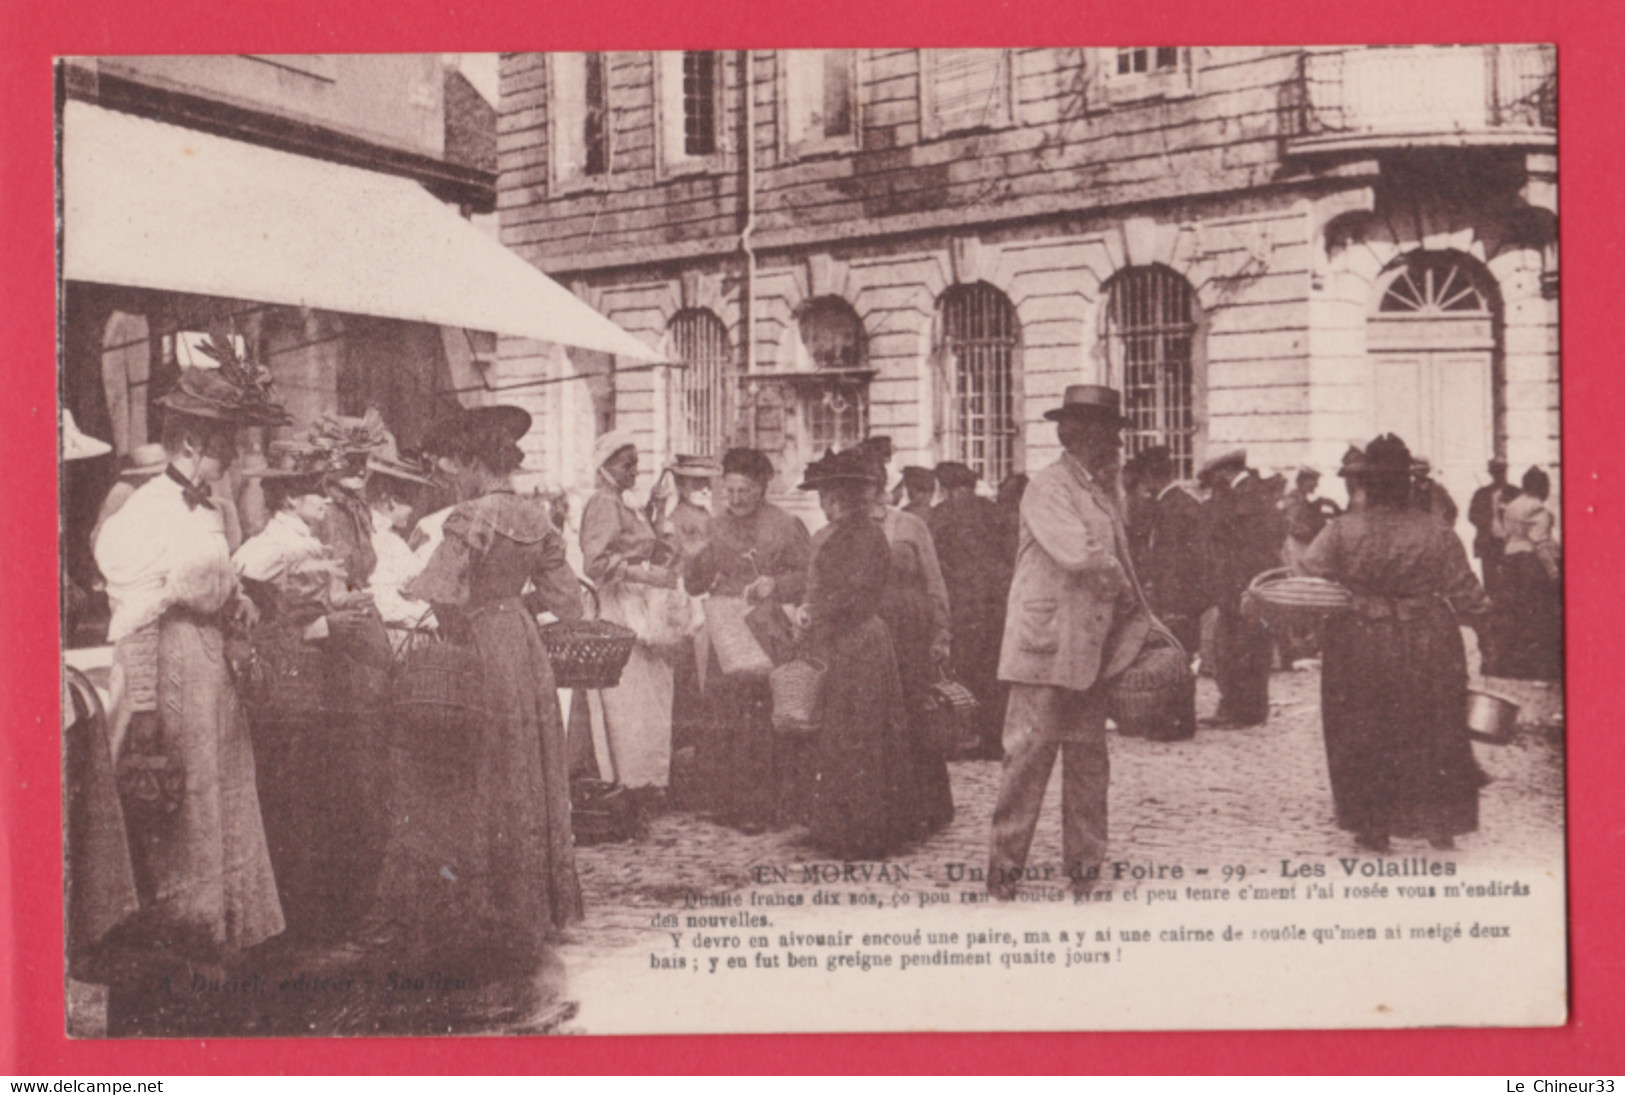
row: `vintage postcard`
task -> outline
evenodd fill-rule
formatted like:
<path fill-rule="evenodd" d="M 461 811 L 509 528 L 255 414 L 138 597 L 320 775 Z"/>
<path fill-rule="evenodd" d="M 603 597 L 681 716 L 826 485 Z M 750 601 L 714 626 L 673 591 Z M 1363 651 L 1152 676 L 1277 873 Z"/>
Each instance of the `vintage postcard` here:
<path fill-rule="evenodd" d="M 588 1033 L 1229 1029 L 1561 1025 L 1567 1017 L 1556 49 L 1542 44 L 71 57 L 58 61 L 66 1032 L 80 1038 Z"/>

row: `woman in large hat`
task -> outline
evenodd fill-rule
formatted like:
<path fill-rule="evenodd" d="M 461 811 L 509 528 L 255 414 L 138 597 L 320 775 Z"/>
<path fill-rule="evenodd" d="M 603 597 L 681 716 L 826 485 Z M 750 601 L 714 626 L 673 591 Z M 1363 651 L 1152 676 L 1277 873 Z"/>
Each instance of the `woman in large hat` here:
<path fill-rule="evenodd" d="M 341 938 L 354 930 L 369 904 L 380 839 L 377 808 L 382 781 L 374 772 L 373 720 L 352 718 L 337 705 L 350 706 L 342 694 L 352 683 L 348 664 L 357 651 L 365 651 L 376 622 L 369 596 L 346 588 L 343 564 L 317 534 L 332 505 L 323 480 L 329 469 L 326 455 L 303 446 L 278 446 L 271 465 L 247 473 L 260 481 L 269 518 L 264 529 L 241 546 L 232 558 L 238 576 L 260 613 L 249 635 L 261 668 L 261 695 L 249 697 L 248 714 L 253 727 L 268 845 L 291 935 L 302 938 Z"/>
<path fill-rule="evenodd" d="M 639 637 L 617 687 L 602 691 L 605 728 L 616 782 L 633 792 L 641 807 L 654 810 L 669 784 L 674 676 L 666 648 L 686 639 L 674 614 L 681 602 L 677 572 L 659 562 L 660 543 L 644 510 L 625 501 L 638 476 L 638 452 L 632 435 L 614 430 L 598 438 L 593 451 L 598 484 L 582 511 L 580 538 L 585 575 L 596 584 L 602 618 L 630 627 Z"/>
<path fill-rule="evenodd" d="M 811 814 L 812 840 L 829 854 L 848 859 L 881 858 L 915 833 L 915 764 L 910 721 L 890 633 L 878 612 L 887 587 L 893 555 L 885 535 L 872 517 L 873 498 L 882 481 L 877 463 L 859 449 L 828 455 L 808 466 L 800 490 L 815 491 L 831 527 L 820 539 L 810 566 L 807 615 L 813 651 L 826 665 Z"/>
<path fill-rule="evenodd" d="M 691 592 L 743 598 L 776 614 L 780 605 L 800 604 L 812 548 L 803 522 L 764 499 L 775 470 L 770 459 L 758 449 L 736 448 L 725 453 L 722 465 L 722 508 L 711 521 L 708 544 L 688 566 L 684 580 Z M 709 733 L 701 744 L 702 769 L 720 819 L 749 833 L 795 818 L 799 804 L 792 793 L 793 767 L 788 762 L 796 743 L 776 740 L 771 724 L 771 696 L 764 680 L 724 678 L 719 664 L 707 645 L 706 686 L 711 714 Z"/>
<path fill-rule="evenodd" d="M 1455 533 L 1429 513 L 1411 506 L 1411 456 L 1403 440 L 1391 434 L 1374 439 L 1361 454 L 1350 454 L 1339 474 L 1347 478 L 1354 506 L 1325 527 L 1297 562 L 1299 572 L 1339 582 L 1354 594 L 1353 610 L 1327 621 L 1323 650 L 1322 718 L 1337 824 L 1354 833 L 1361 848 L 1386 851 L 1392 837 L 1425 837 L 1437 848 L 1452 848 L 1454 837 L 1477 829 L 1478 791 L 1484 780 L 1474 760 L 1464 718 L 1467 671 L 1459 618 L 1475 624 L 1490 606 Z"/>
<path fill-rule="evenodd" d="M 391 833 L 366 944 L 431 960 L 458 961 L 458 968 L 511 985 L 524 981 L 542 955 L 542 944 L 557 928 L 581 918 L 582 908 L 573 852 L 564 728 L 550 664 L 535 618 L 544 609 L 563 619 L 580 618 L 579 586 L 565 559 L 565 547 L 541 500 L 516 494 L 510 476 L 524 460 L 518 442 L 530 425 L 529 414 L 512 407 L 470 411 L 436 436 L 437 464 L 463 499 L 445 520 L 443 539 L 421 574 L 401 588 L 402 595 L 429 603 L 447 639 L 473 645 L 484 676 L 465 706 L 487 713 L 468 722 L 463 736 L 449 742 L 405 723 L 395 725 L 389 751 L 392 772 Z"/>
<path fill-rule="evenodd" d="M 273 400 L 268 370 L 238 356 L 230 340 L 216 336 L 209 346 L 220 367 L 183 369 L 177 387 L 163 397 L 162 444 L 169 459 L 163 473 L 141 486 L 103 526 L 94 546 L 98 566 L 105 577 L 112 610 L 109 638 L 114 644 L 114 722 L 122 740 L 115 745 L 123 767 L 160 771 L 159 794 L 143 800 L 144 813 L 132 818 L 136 875 L 147 937 L 170 952 L 222 963 L 282 931 L 284 923 L 264 838 L 252 748 L 224 653 L 225 628 L 252 613 L 233 573 L 223 517 L 211 489 L 236 458 L 236 434 L 241 427 L 283 425 L 287 414 Z"/>

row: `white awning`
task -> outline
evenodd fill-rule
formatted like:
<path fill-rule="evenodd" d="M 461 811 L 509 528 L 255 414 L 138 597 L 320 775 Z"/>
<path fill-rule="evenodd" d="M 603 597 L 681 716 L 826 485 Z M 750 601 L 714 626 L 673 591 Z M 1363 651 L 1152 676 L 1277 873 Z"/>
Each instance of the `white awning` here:
<path fill-rule="evenodd" d="M 65 107 L 63 144 L 64 232 L 63 275 L 67 279 L 222 297 L 490 331 L 649 361 L 663 360 L 662 355 L 600 314 L 409 179 L 321 161 L 70 101 Z"/>

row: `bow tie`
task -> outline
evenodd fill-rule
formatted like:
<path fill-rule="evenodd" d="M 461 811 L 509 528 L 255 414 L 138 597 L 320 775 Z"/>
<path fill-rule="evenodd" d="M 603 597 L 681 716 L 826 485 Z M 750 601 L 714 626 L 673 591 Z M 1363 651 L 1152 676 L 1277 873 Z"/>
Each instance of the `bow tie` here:
<path fill-rule="evenodd" d="M 182 496 L 189 510 L 194 510 L 200 506 L 210 510 L 215 508 L 210 491 L 207 488 L 195 485 L 172 466 L 165 469 L 169 478 L 182 487 Z"/>

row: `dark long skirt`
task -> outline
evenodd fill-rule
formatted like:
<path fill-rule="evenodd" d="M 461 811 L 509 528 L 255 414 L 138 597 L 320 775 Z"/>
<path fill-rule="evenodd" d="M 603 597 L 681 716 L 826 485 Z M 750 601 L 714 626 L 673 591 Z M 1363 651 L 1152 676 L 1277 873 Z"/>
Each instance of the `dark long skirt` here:
<path fill-rule="evenodd" d="M 707 677 L 707 707 L 711 715 L 702 746 L 704 779 L 709 802 L 719 822 L 743 829 L 758 829 L 778 822 L 782 787 L 772 722 L 772 698 L 767 680 L 725 676 L 713 653 Z"/>
<path fill-rule="evenodd" d="M 1467 676 L 1463 642 L 1453 614 L 1442 602 L 1421 607 L 1413 619 L 1371 619 L 1356 613 L 1330 620 L 1325 631 L 1322 694 L 1324 735 L 1338 826 L 1363 835 L 1443 837 L 1477 829 L 1478 791 L 1484 781 L 1473 756 L 1464 716 Z"/>
<path fill-rule="evenodd" d="M 482 692 L 487 714 L 465 720 L 454 732 L 436 732 L 422 724 L 397 723 L 389 752 L 392 780 L 389 842 L 380 879 L 375 915 L 405 929 L 405 948 L 419 955 L 453 955 L 521 966 L 540 955 L 542 942 L 555 927 L 581 919 L 582 905 L 572 843 L 565 737 L 551 669 L 533 620 L 516 599 L 468 613 L 484 676 Z"/>
<path fill-rule="evenodd" d="M 893 582 L 887 589 L 878 612 L 890 634 L 908 723 L 912 787 L 910 792 L 916 828 L 924 832 L 934 832 L 951 822 L 954 810 L 946 755 L 933 738 L 926 713 L 926 696 L 935 678 L 930 656 L 932 622 L 929 602 L 924 591 Z"/>
<path fill-rule="evenodd" d="M 1563 673 L 1564 650 L 1562 588 L 1559 582 L 1551 578 L 1535 554 L 1526 552 L 1506 556 L 1501 568 L 1500 582 L 1501 592 L 1495 601 L 1496 632 L 1499 648 L 1492 675 L 1525 680 L 1561 680 Z"/>
<path fill-rule="evenodd" d="M 891 639 L 883 622 L 873 615 L 846 631 L 819 641 L 818 654 L 828 665 L 823 698 L 823 719 L 818 741 L 811 816 L 813 842 L 828 853 L 845 860 L 882 858 L 910 837 L 915 813 L 913 808 L 914 762 L 909 723 Z"/>

